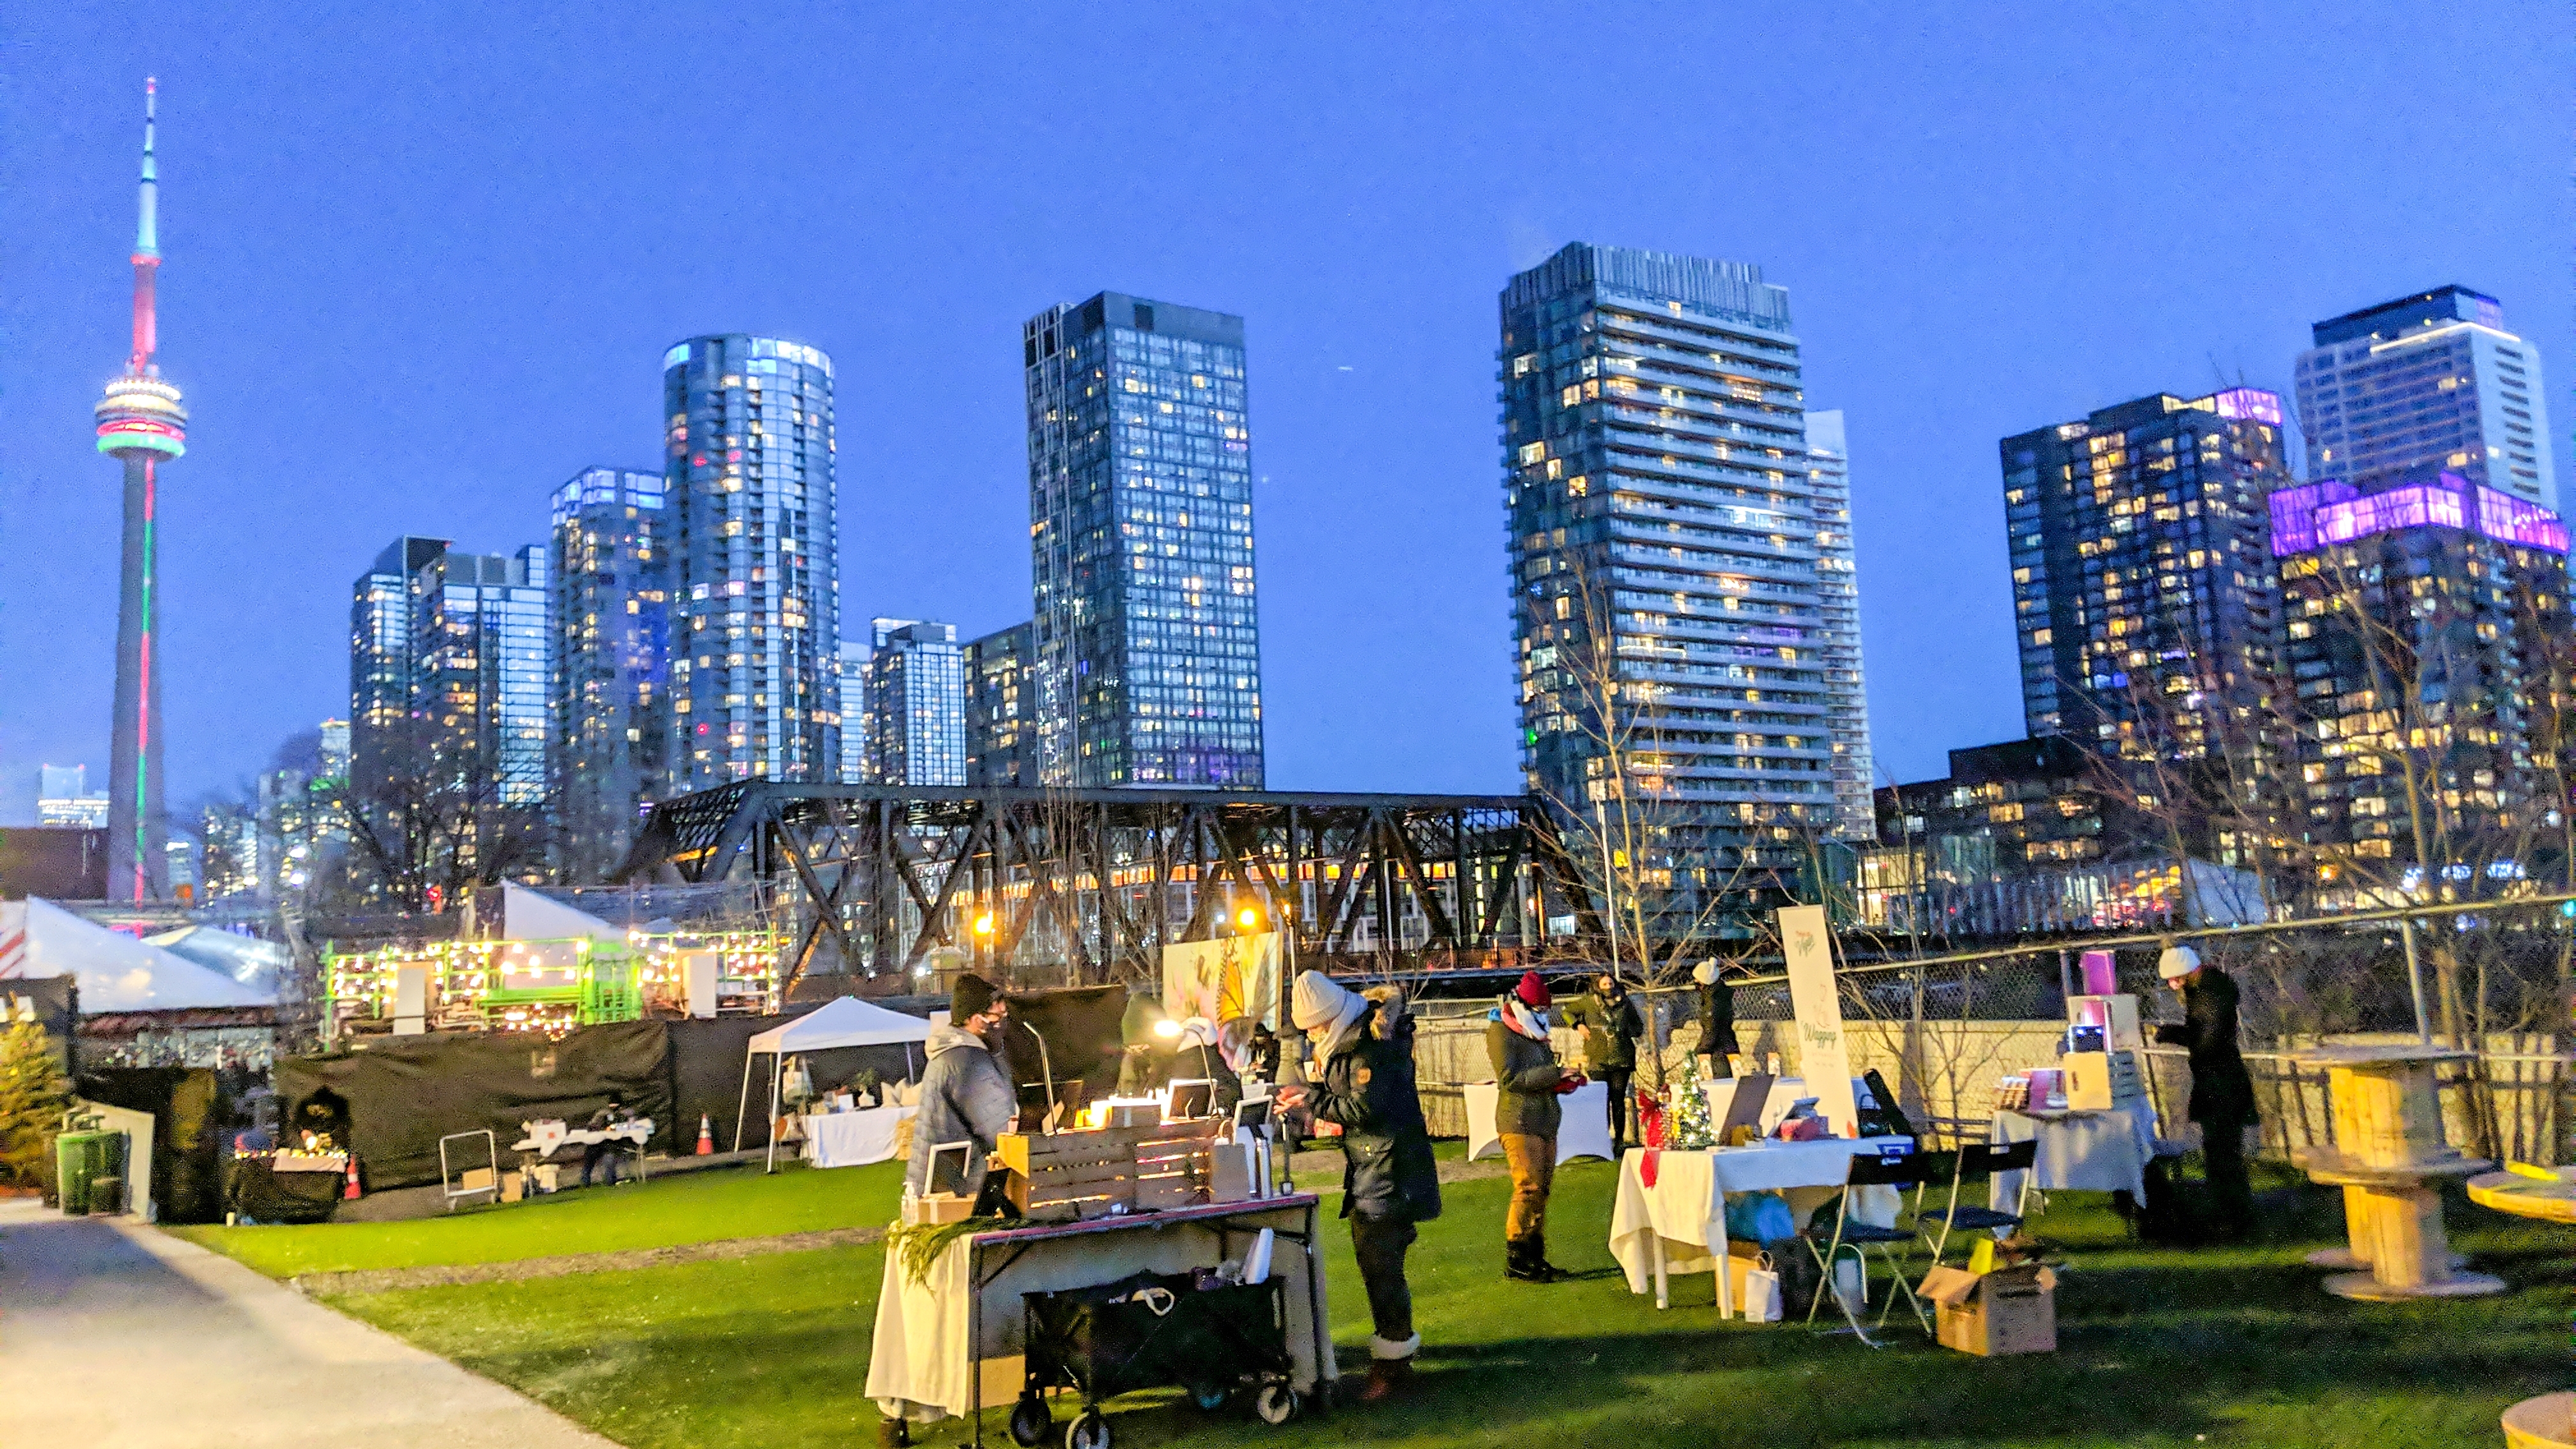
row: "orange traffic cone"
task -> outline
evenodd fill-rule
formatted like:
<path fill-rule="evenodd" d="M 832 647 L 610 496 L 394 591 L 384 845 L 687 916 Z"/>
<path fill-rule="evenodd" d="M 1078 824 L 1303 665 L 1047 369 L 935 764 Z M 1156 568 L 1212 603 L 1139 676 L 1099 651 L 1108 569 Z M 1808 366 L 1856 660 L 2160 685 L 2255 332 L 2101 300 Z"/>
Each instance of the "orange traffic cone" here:
<path fill-rule="evenodd" d="M 357 1163 L 353 1152 L 346 1157 L 346 1172 L 344 1192 L 344 1200 L 357 1200 L 362 1196 Z"/>
<path fill-rule="evenodd" d="M 708 1116 L 702 1113 L 700 1131 L 698 1135 L 695 1151 L 695 1155 L 711 1155 L 714 1150 L 712 1139 L 711 1124 Z"/>

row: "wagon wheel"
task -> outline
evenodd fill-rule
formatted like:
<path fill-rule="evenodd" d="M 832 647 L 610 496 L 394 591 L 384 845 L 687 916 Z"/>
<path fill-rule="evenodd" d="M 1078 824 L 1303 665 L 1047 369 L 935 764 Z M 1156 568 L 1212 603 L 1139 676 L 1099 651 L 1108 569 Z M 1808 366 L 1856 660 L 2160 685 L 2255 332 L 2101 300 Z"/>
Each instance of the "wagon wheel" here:
<path fill-rule="evenodd" d="M 1284 1425 L 1296 1416 L 1299 1406 L 1299 1395 L 1286 1384 L 1275 1383 L 1262 1386 L 1254 1401 L 1255 1412 L 1265 1423 L 1273 1426 Z"/>
<path fill-rule="evenodd" d="M 1033 1449 L 1045 1439 L 1052 1424 L 1051 1410 L 1043 1400 L 1034 1395 L 1024 1395 L 1015 1405 L 1008 1420 L 1008 1430 L 1012 1439 L 1024 1449 Z"/>
<path fill-rule="evenodd" d="M 1106 1419 L 1097 1408 L 1089 1408 L 1067 1428 L 1065 1443 L 1068 1449 L 1110 1449 L 1111 1433 Z"/>

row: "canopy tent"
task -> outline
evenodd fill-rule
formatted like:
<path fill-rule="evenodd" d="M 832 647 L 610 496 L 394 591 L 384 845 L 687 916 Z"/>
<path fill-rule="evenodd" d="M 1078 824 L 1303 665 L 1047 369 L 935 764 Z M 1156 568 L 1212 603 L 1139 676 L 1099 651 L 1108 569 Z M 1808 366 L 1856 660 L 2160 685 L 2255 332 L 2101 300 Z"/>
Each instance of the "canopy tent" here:
<path fill-rule="evenodd" d="M 594 939 L 625 943 L 628 933 L 600 918 L 557 902 L 525 887 L 504 883 L 502 913 L 503 939 L 526 941 L 539 940 Z"/>
<path fill-rule="evenodd" d="M 238 983 L 273 998 L 291 966 L 291 955 L 283 945 L 211 927 L 189 926 L 144 937 L 145 943 L 165 949 L 192 963 L 214 971 Z"/>
<path fill-rule="evenodd" d="M 53 903 L 32 897 L 24 902 L 0 903 L 0 978 L 76 976 L 84 1013 L 274 1004 L 275 990 L 262 991 L 190 961 L 170 951 L 98 925 Z"/>
<path fill-rule="evenodd" d="M 747 1045 L 738 1113 L 735 1151 L 740 1151 L 753 1059 L 762 1053 L 772 1056 L 769 1120 L 774 1123 L 778 1114 L 781 1064 L 787 1055 L 835 1048 L 904 1044 L 908 1072 L 911 1066 L 910 1044 L 926 1040 L 930 1030 L 928 1021 L 842 995 L 814 1011 L 751 1038 Z M 776 1133 L 771 1133 L 764 1170 L 774 1170 Z"/>

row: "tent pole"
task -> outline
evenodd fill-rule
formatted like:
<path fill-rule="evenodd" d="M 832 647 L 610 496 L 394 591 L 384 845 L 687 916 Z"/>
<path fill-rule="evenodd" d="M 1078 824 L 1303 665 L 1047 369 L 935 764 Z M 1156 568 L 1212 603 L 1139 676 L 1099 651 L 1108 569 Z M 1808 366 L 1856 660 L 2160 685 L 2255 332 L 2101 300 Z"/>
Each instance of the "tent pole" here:
<path fill-rule="evenodd" d="M 768 1115 L 764 1122 L 768 1137 L 764 1170 L 765 1174 L 774 1172 L 779 1097 L 780 1071 L 783 1053 L 773 1053 L 772 1090 Z"/>
<path fill-rule="evenodd" d="M 741 1090 L 738 1099 L 736 1143 L 733 1150 L 738 1153 L 741 1149 L 747 1115 L 748 1095 L 748 1082 L 755 1051 L 747 1050 Z"/>

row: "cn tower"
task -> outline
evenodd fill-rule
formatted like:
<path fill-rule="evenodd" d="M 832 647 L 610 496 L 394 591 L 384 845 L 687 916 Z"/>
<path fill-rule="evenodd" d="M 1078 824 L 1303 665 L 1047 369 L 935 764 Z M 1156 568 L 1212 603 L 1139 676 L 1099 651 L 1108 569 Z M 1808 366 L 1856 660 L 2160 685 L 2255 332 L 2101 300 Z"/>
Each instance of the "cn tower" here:
<path fill-rule="evenodd" d="M 186 415 L 178 388 L 163 380 L 156 361 L 157 187 L 154 154 L 155 81 L 148 78 L 135 254 L 131 352 L 124 373 L 109 383 L 95 411 L 98 450 L 121 460 L 124 472 L 122 563 L 109 783 L 108 900 L 122 902 L 155 901 L 167 896 L 167 881 L 156 555 L 157 465 L 183 455 Z"/>

